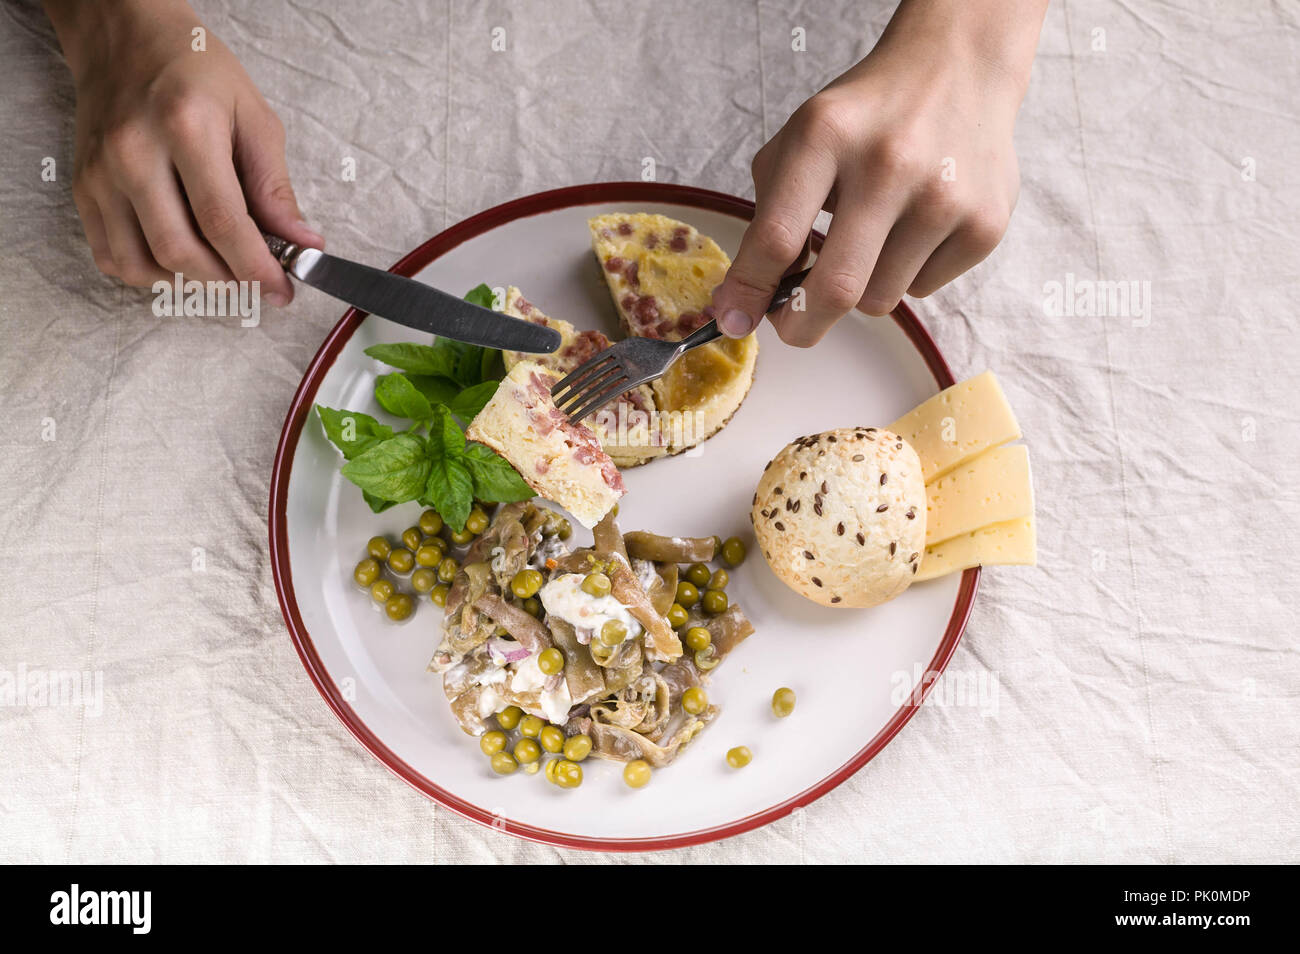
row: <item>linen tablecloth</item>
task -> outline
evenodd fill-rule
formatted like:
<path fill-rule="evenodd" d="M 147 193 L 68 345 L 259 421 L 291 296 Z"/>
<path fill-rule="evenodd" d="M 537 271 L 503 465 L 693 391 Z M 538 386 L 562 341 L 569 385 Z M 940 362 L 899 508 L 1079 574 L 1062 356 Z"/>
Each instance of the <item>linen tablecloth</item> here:
<path fill-rule="evenodd" d="M 1300 432 L 1297 428 L 1300 10 L 1296 3 L 1060 0 L 1050 7 L 1017 133 L 1023 185 L 1009 235 L 986 263 L 916 307 L 959 377 L 995 368 L 1019 414 L 1035 462 L 1040 568 L 988 573 L 952 669 L 997 677 L 997 710 L 927 706 L 863 772 L 795 816 L 724 842 L 618 861 L 1289 861 L 1300 847 L 1299 657 L 1296 650 Z M 30 1 L 1 6 L 0 303 L 0 487 L 0 686 L 57 669 L 102 677 L 102 707 L 0 704 L 0 860 L 41 862 L 190 861 L 588 862 L 603 856 L 529 844 L 465 821 L 402 784 L 352 739 L 311 686 L 290 643 L 273 593 L 266 543 L 268 480 L 278 433 L 298 379 L 342 308 L 311 292 L 249 329 L 235 320 L 157 319 L 149 290 L 129 290 L 95 271 L 71 202 L 73 95 L 69 76 L 40 7 Z M 660 179 L 752 196 L 748 160 L 802 100 L 872 48 L 892 5 L 859 1 L 655 3 L 362 0 L 284 4 L 198 1 L 199 15 L 235 51 L 287 126 L 291 169 L 304 213 L 338 253 L 386 264 L 451 223 L 514 196 L 568 184 L 639 177 L 649 155 Z M 1108 317 L 1054 316 L 1044 300 L 1078 282 L 1123 281 L 1149 293 Z M 792 50 L 793 29 L 805 30 L 806 52 Z"/>

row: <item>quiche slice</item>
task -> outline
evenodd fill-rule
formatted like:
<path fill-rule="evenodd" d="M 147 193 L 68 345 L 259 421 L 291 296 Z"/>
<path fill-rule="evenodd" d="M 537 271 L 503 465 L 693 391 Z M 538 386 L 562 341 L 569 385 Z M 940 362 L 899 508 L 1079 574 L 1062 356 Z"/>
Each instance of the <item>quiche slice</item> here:
<path fill-rule="evenodd" d="M 614 213 L 589 219 L 593 247 L 625 329 L 629 334 L 678 341 L 713 318 L 712 291 L 722 281 L 731 261 L 714 241 L 687 224 L 661 215 Z M 746 396 L 753 379 L 758 348 L 755 335 L 740 339 L 723 339 L 687 353 L 653 387 L 658 411 L 670 417 L 659 429 L 668 433 L 669 454 L 689 449 L 716 433 L 730 420 Z"/>
<path fill-rule="evenodd" d="M 608 513 L 626 490 L 621 475 L 589 427 L 571 421 L 553 403 L 549 388 L 558 377 L 557 373 L 533 361 L 517 361 L 509 371 L 494 395 L 466 429 L 466 438 L 487 445 L 504 457 L 539 495 L 562 506 L 588 529 Z"/>
<path fill-rule="evenodd" d="M 619 468 L 636 466 L 667 453 L 667 442 L 656 425 L 656 402 L 650 387 L 644 385 L 624 394 L 587 419 L 605 451 Z M 580 331 L 567 321 L 550 317 L 526 299 L 515 286 L 507 288 L 503 314 L 556 329 L 561 334 L 562 344 L 554 353 L 542 355 L 508 351 L 503 352 L 505 366 L 508 371 L 522 361 L 533 361 L 562 377 L 611 344 L 609 338 L 598 330 Z"/>

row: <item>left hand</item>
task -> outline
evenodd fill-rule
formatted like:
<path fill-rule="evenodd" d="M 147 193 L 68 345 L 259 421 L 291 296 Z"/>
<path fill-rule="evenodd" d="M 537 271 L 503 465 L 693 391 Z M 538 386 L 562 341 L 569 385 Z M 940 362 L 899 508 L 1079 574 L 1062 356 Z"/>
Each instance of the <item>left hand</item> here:
<path fill-rule="evenodd" d="M 796 312 L 794 301 L 769 316 L 783 342 L 811 347 L 852 307 L 873 315 L 889 314 L 905 292 L 923 298 L 984 259 L 1003 236 L 1018 194 L 1018 165 L 1012 141 L 1014 120 L 1027 83 L 1028 64 L 1018 72 L 976 47 L 949 16 L 939 25 L 911 22 L 945 0 L 915 5 L 906 2 L 869 57 L 804 103 L 753 159 L 757 211 L 731 268 L 712 298 L 723 332 L 738 338 L 755 329 L 781 277 L 799 258 L 819 210 L 826 209 L 835 215 L 813 270 L 803 285 L 805 310 Z M 1031 18 L 1030 61 L 1041 19 Z M 976 31 L 993 29 L 987 20 L 972 27 Z"/>

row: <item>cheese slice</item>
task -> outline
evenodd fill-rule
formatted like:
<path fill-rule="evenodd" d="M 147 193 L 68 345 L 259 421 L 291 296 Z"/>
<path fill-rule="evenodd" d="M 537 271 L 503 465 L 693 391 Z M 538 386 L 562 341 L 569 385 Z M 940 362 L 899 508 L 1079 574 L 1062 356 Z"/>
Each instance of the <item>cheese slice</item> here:
<path fill-rule="evenodd" d="M 927 508 L 926 547 L 958 536 L 971 533 L 987 525 L 1032 516 L 1034 507 L 1027 448 L 1023 445 L 1010 445 L 989 450 L 926 486 Z"/>
<path fill-rule="evenodd" d="M 977 566 L 1004 565 L 1036 566 L 1036 530 L 1033 516 L 986 525 L 972 532 L 926 547 L 914 582 L 928 580 Z"/>
<path fill-rule="evenodd" d="M 927 484 L 987 450 L 1020 438 L 1021 430 L 996 377 L 990 370 L 948 388 L 927 400 L 889 426 L 890 430 L 902 436 L 916 451 L 921 460 L 923 478 Z"/>

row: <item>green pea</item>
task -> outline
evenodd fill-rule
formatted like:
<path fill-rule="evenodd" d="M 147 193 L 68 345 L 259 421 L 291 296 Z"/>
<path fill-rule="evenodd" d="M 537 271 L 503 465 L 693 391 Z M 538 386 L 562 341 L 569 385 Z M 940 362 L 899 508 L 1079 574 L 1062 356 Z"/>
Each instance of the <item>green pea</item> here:
<path fill-rule="evenodd" d="M 556 760 L 552 781 L 561 788 L 569 789 L 579 787 L 583 779 L 583 771 L 580 765 L 567 759 Z"/>
<path fill-rule="evenodd" d="M 412 574 L 411 579 L 411 586 L 418 593 L 425 594 L 430 593 L 437 584 L 437 577 L 435 571 L 426 567 L 417 568 Z"/>
<path fill-rule="evenodd" d="M 403 548 L 394 548 L 388 556 L 387 564 L 393 572 L 404 574 L 410 572 L 414 565 L 414 555 L 409 549 Z"/>
<path fill-rule="evenodd" d="M 715 647 L 711 644 L 702 650 L 696 651 L 694 655 L 694 660 L 696 667 L 702 671 L 706 672 L 715 668 L 720 663 L 720 659 L 717 657 Z"/>
<path fill-rule="evenodd" d="M 780 719 L 788 716 L 794 711 L 796 700 L 795 692 L 791 688 L 783 687 L 776 690 L 773 695 L 771 705 L 773 714 Z"/>
<path fill-rule="evenodd" d="M 384 605 L 393 595 L 395 591 L 395 587 L 389 580 L 383 579 L 378 579 L 370 586 L 370 593 L 373 600 L 380 605 Z"/>
<path fill-rule="evenodd" d="M 501 728 L 507 731 L 515 729 L 519 724 L 523 715 L 522 711 L 518 706 L 512 705 L 496 714 L 496 719 Z"/>
<path fill-rule="evenodd" d="M 752 752 L 744 745 L 731 748 L 726 754 L 726 762 L 733 768 L 739 769 L 744 767 L 749 764 L 752 759 Z"/>
<path fill-rule="evenodd" d="M 465 527 L 467 531 L 475 535 L 483 533 L 489 525 L 490 521 L 486 513 L 482 509 L 474 508 L 467 518 Z"/>
<path fill-rule="evenodd" d="M 444 554 L 443 549 L 433 545 L 422 544 L 414 552 L 414 560 L 416 564 L 421 567 L 435 567 L 442 561 Z"/>
<path fill-rule="evenodd" d="M 620 620 L 607 620 L 603 625 L 600 632 L 600 639 L 603 644 L 610 648 L 620 645 L 626 640 L 628 633 L 628 627 Z"/>
<path fill-rule="evenodd" d="M 539 600 L 535 598 L 529 598 L 523 600 L 520 605 L 523 610 L 535 618 L 541 618 L 543 610 L 543 606 Z"/>
<path fill-rule="evenodd" d="M 563 747 L 563 753 L 566 759 L 576 762 L 580 762 L 586 759 L 592 750 L 592 741 L 587 734 L 577 734 L 565 740 Z"/>
<path fill-rule="evenodd" d="M 691 583 L 687 581 L 680 581 L 677 586 L 675 602 L 685 607 L 689 607 L 695 604 L 700 598 L 699 590 Z"/>
<path fill-rule="evenodd" d="M 539 739 L 542 749 L 550 753 L 561 753 L 564 749 L 566 740 L 562 729 L 554 725 L 546 725 L 540 732 Z"/>
<path fill-rule="evenodd" d="M 733 568 L 740 566 L 744 561 L 746 554 L 745 544 L 737 537 L 731 537 L 722 544 L 721 553 L 723 561 Z"/>
<path fill-rule="evenodd" d="M 685 643 L 688 648 L 694 651 L 704 650 L 711 645 L 711 633 L 707 628 L 700 626 L 696 626 L 688 629 L 685 636 Z"/>
<path fill-rule="evenodd" d="M 602 572 L 594 572 L 587 575 L 582 582 L 581 589 L 586 593 L 597 598 L 606 596 L 611 592 L 612 586 L 609 576 Z"/>
<path fill-rule="evenodd" d="M 674 629 L 679 629 L 688 622 L 689 616 L 686 609 L 678 603 L 673 603 L 668 612 L 666 618 L 670 625 Z"/>
<path fill-rule="evenodd" d="M 651 765 L 644 760 L 635 760 L 626 764 L 623 771 L 623 777 L 626 784 L 631 788 L 638 789 L 648 784 L 652 775 Z"/>
<path fill-rule="evenodd" d="M 518 727 L 522 736 L 529 738 L 535 738 L 539 735 L 544 723 L 539 717 L 529 714 L 522 716 L 518 723 Z"/>
<path fill-rule="evenodd" d="M 541 756 L 541 746 L 531 738 L 523 738 L 514 746 L 513 753 L 515 760 L 521 764 L 536 762 Z"/>
<path fill-rule="evenodd" d="M 459 565 L 455 559 L 451 557 L 446 557 L 439 562 L 437 571 L 440 582 L 451 584 L 453 582 L 459 569 Z"/>
<path fill-rule="evenodd" d="M 726 588 L 729 582 L 729 575 L 726 569 L 718 568 L 712 575 L 708 583 L 708 589 L 722 590 Z"/>
<path fill-rule="evenodd" d="M 450 586 L 445 583 L 438 583 L 430 592 L 430 597 L 433 603 L 440 607 L 445 607 L 449 592 Z"/>
<path fill-rule="evenodd" d="M 420 545 L 422 534 L 419 526 L 412 526 L 403 531 L 401 538 L 403 544 L 408 550 L 415 551 Z"/>
<path fill-rule="evenodd" d="M 436 510 L 430 509 L 426 509 L 421 515 L 418 522 L 418 526 L 421 532 L 429 536 L 435 536 L 443 529 L 443 520 Z"/>
<path fill-rule="evenodd" d="M 410 617 L 414 609 L 414 602 L 410 594 L 400 593 L 395 593 L 384 604 L 385 613 L 392 621 L 402 621 Z"/>
<path fill-rule="evenodd" d="M 541 652 L 538 659 L 538 667 L 544 674 L 551 675 L 559 673 L 563 670 L 565 663 L 564 655 L 559 649 L 552 647 Z"/>
<path fill-rule="evenodd" d="M 377 536 L 370 538 L 367 544 L 367 551 L 369 555 L 377 560 L 383 560 L 387 558 L 392 548 L 388 540 L 382 536 Z"/>
<path fill-rule="evenodd" d="M 452 531 L 450 535 L 452 542 L 458 545 L 464 545 L 470 543 L 476 535 L 466 527 L 466 528 L 460 531 Z"/>
<path fill-rule="evenodd" d="M 354 581 L 362 587 L 368 587 L 378 579 L 380 572 L 380 566 L 377 560 L 371 556 L 360 561 L 354 569 Z"/>
<path fill-rule="evenodd" d="M 544 580 L 543 576 L 537 569 L 522 569 L 512 578 L 511 589 L 515 596 L 521 600 L 535 596 L 543 584 Z"/>
<path fill-rule="evenodd" d="M 711 575 L 707 566 L 702 563 L 694 563 L 685 572 L 685 578 L 698 588 L 706 586 L 709 581 Z"/>
<path fill-rule="evenodd" d="M 719 615 L 727 610 L 729 603 L 727 595 L 724 591 L 711 589 L 706 591 L 702 598 L 702 606 L 706 614 L 715 615 Z"/>
<path fill-rule="evenodd" d="M 480 746 L 481 750 L 485 755 L 492 756 L 500 752 L 504 751 L 508 740 L 504 731 L 489 731 L 480 737 Z"/>
<path fill-rule="evenodd" d="M 513 756 L 509 753 L 503 751 L 495 754 L 491 757 L 491 766 L 494 772 L 500 775 L 506 775 L 513 774 L 518 768 L 518 764 Z"/>
<path fill-rule="evenodd" d="M 697 715 L 705 711 L 708 706 L 708 700 L 707 695 L 703 689 L 698 687 L 692 687 L 684 691 L 681 701 L 683 709 L 689 714 Z"/>

